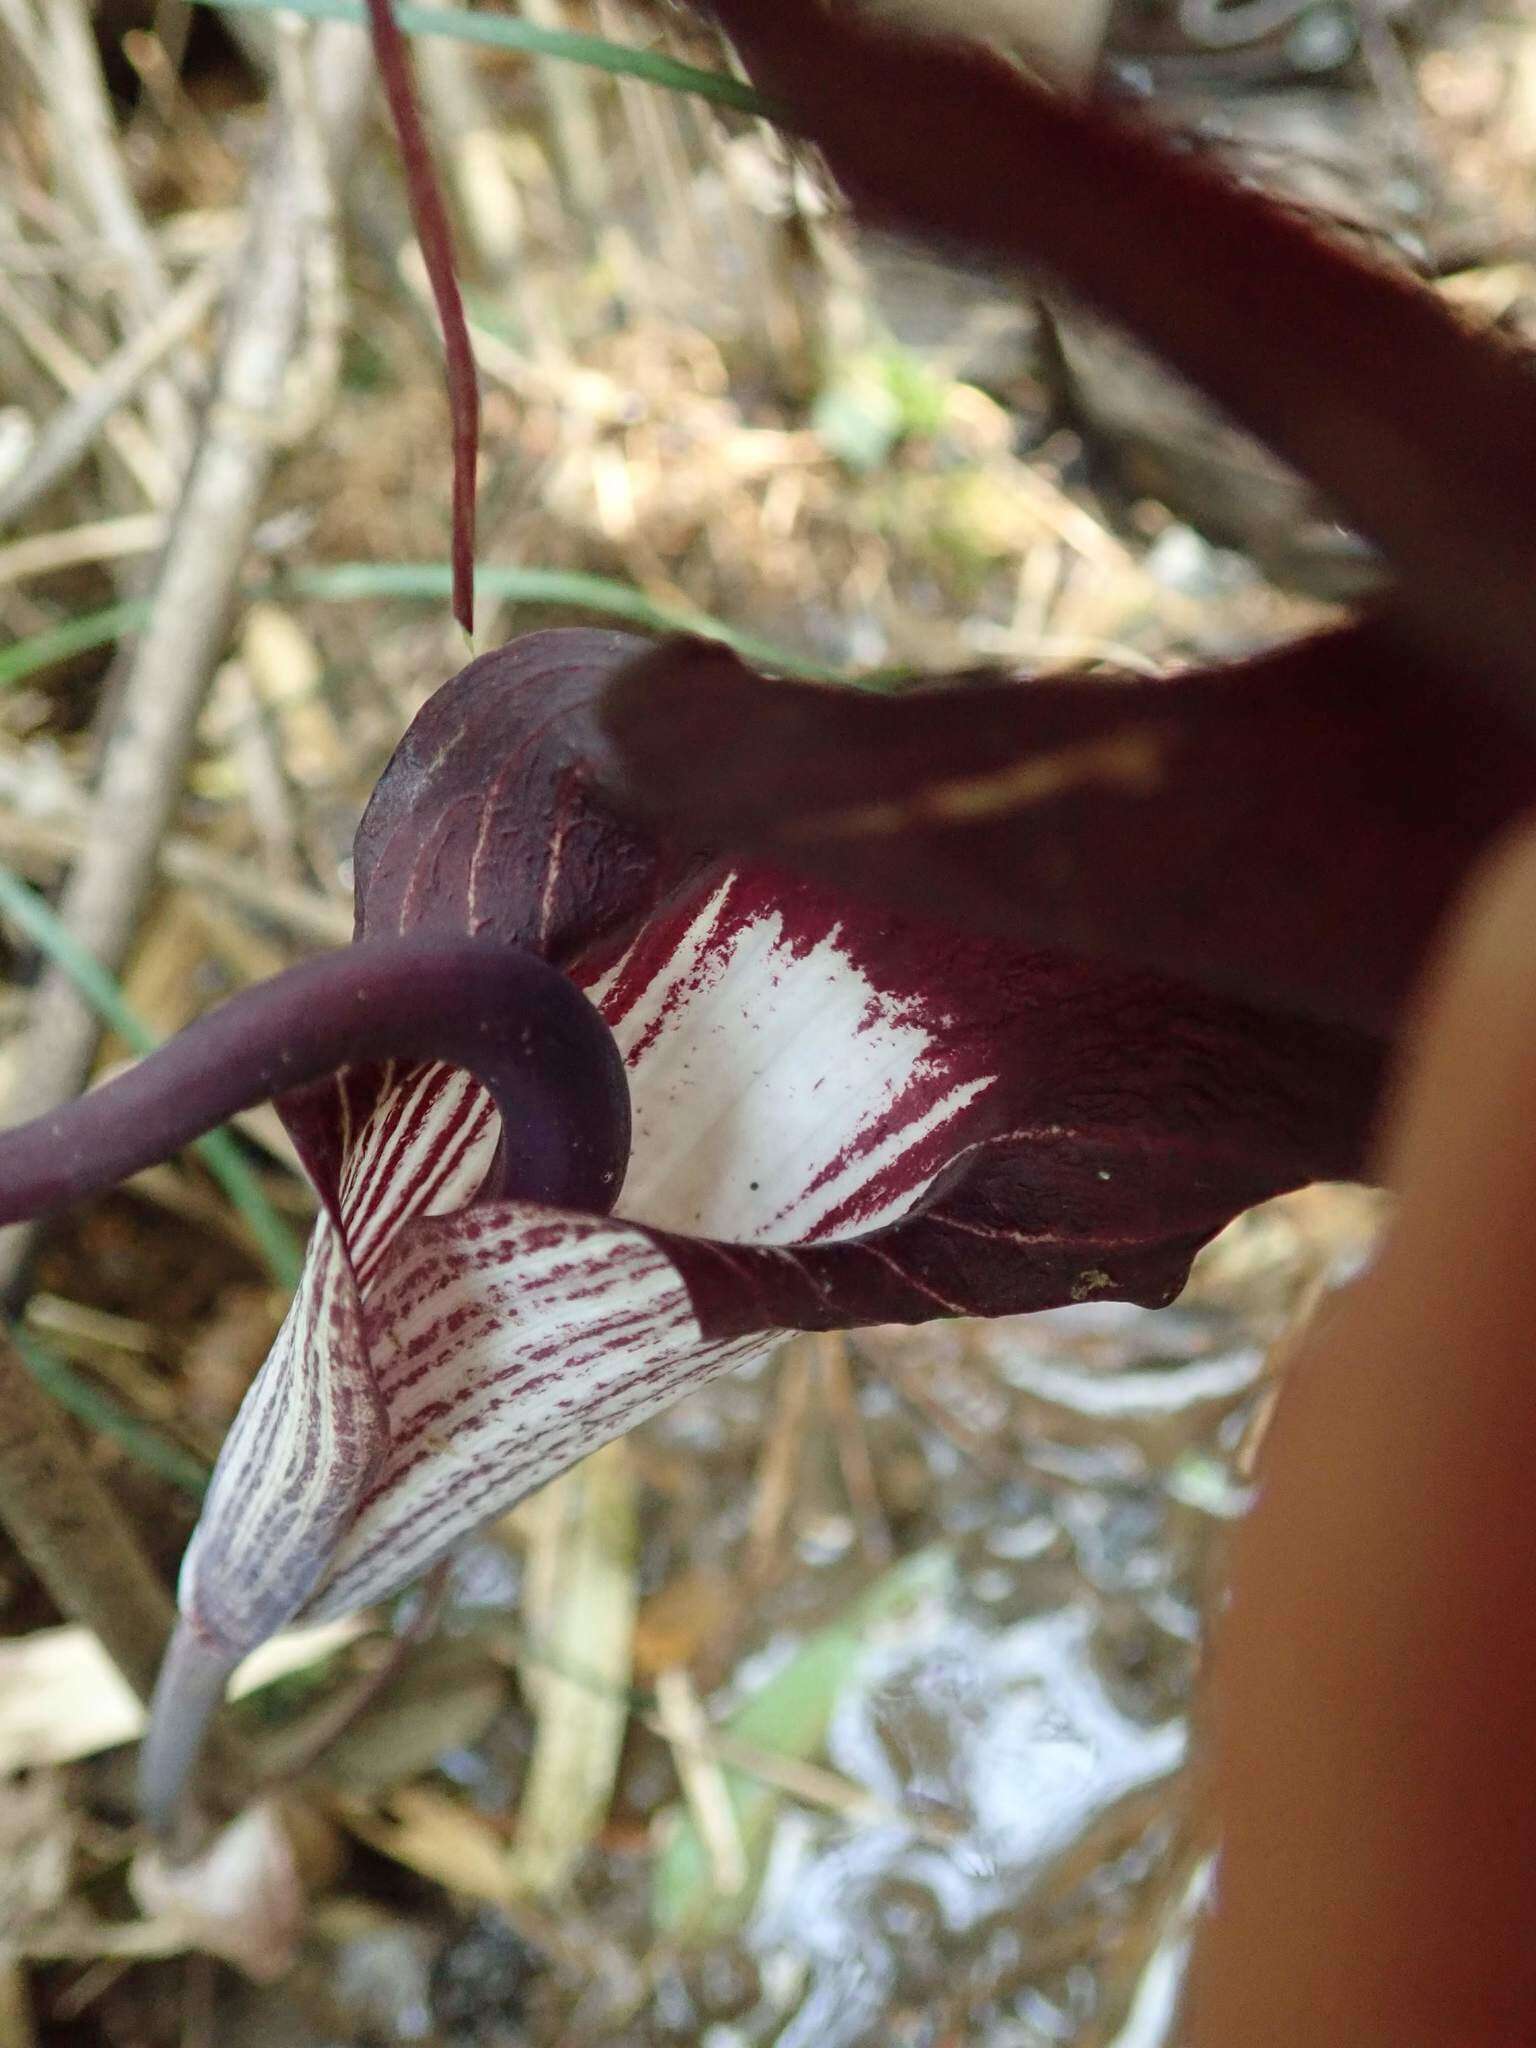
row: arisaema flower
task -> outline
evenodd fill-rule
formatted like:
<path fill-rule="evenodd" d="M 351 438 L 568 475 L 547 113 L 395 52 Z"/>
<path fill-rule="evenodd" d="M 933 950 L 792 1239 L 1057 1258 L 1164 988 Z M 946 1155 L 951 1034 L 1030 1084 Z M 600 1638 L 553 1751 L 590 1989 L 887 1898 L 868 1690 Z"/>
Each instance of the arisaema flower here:
<path fill-rule="evenodd" d="M 394 1593 L 530 1490 L 704 1381 L 797 1330 L 1024 1310 L 1108 1296 L 1162 1304 L 1180 1287 L 1195 1250 L 1242 1207 L 1303 1180 L 1357 1171 L 1376 1093 L 1380 1048 L 1366 1033 L 1250 1009 L 1164 977 L 859 909 L 812 882 L 669 849 L 616 808 L 593 710 L 602 687 L 646 650 L 619 634 L 572 630 L 535 635 L 475 662 L 428 702 L 386 771 L 357 835 L 357 943 L 235 999 L 133 1071 L 59 1116 L 0 1139 L 0 1215 L 53 1207 L 146 1162 L 240 1104 L 274 1095 L 318 1191 L 322 1210 L 292 1310 L 229 1435 L 181 1574 L 181 1621 L 155 1706 L 143 1780 L 151 1816 L 168 1821 L 207 1715 L 240 1657 L 292 1618 L 342 1615 Z"/>
<path fill-rule="evenodd" d="M 793 1330 L 1012 1312 L 1101 1297 L 1167 1302 L 1203 1242 L 1246 1205 L 1308 1180 L 1362 1171 L 1388 1046 L 1438 923 L 1481 849 L 1536 796 L 1535 383 L 1503 345 L 1468 334 L 1437 303 L 1125 125 L 1053 100 L 992 59 L 886 36 L 819 0 L 718 0 L 750 63 L 869 211 L 1005 260 L 1041 260 L 1130 323 L 1334 495 L 1401 572 L 1379 615 L 1248 663 L 1160 683 L 960 681 L 883 698 L 765 682 L 716 648 L 583 631 L 535 635 L 474 663 L 428 702 L 381 780 L 357 837 L 357 941 L 232 1002 L 122 1080 L 0 1142 L 0 1222 L 44 1210 L 123 1176 L 246 1102 L 276 1098 L 322 1207 L 293 1309 L 229 1436 L 181 1577 L 181 1615 L 145 1746 L 145 1804 L 165 1824 L 232 1664 L 281 1625 L 379 1601 L 583 1454 Z"/>

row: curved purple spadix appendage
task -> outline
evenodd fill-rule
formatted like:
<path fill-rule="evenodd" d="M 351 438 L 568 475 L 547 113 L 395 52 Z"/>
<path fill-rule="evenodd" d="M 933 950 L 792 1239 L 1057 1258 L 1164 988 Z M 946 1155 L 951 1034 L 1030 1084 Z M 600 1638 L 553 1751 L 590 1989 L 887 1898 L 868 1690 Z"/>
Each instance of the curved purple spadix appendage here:
<path fill-rule="evenodd" d="M 629 1103 L 623 1065 L 608 1029 L 592 1005 L 563 974 L 523 948 L 468 938 L 399 937 L 362 941 L 291 969 L 230 999 L 127 1072 L 58 1111 L 0 1135 L 0 1225 L 53 1213 L 156 1163 L 237 1112 L 359 1063 L 389 1059 L 431 1061 L 467 1070 L 488 1089 L 502 1117 L 503 1141 L 483 1192 L 607 1214 L 620 1191 L 629 1149 Z"/>

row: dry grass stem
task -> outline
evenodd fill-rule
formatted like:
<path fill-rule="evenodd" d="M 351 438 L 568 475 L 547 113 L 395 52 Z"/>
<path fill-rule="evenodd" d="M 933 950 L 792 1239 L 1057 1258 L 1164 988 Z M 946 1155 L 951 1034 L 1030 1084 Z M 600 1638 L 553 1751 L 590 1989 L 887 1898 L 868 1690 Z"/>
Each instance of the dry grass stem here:
<path fill-rule="evenodd" d="M 551 132 L 564 186 L 573 205 L 591 227 L 609 209 L 610 185 L 593 80 L 578 67 L 552 64 L 541 67 L 537 78 L 549 111 Z M 570 28 L 564 0 L 524 0 L 523 13 L 535 25 L 557 31 Z"/>
<path fill-rule="evenodd" d="M 829 1332 L 813 1340 L 822 1400 L 831 1421 L 840 1469 L 859 1532 L 860 1543 L 868 1560 L 876 1566 L 888 1563 L 893 1554 L 891 1533 L 879 1495 L 868 1436 L 859 1410 L 857 1389 L 851 1370 L 846 1338 Z"/>
<path fill-rule="evenodd" d="M 318 203 L 300 191 L 292 129 L 311 115 L 309 108 L 283 104 L 254 205 L 252 234 L 231 297 L 225 343 L 215 389 L 157 580 L 153 614 L 126 669 L 104 750 L 87 843 L 66 887 L 59 909 L 75 936 L 108 967 L 118 968 L 128 951 L 180 795 L 197 723 L 224 641 L 230 611 L 276 449 L 270 426 L 283 409 L 288 373 L 302 334 L 306 269 L 303 224 Z M 73 1095 L 85 1084 L 100 1028 L 64 976 L 51 972 L 39 984 L 34 1018 L 12 1099 L 31 1116 Z M 327 30 L 315 37 L 316 63 L 362 68 L 366 46 L 344 29 L 339 46 Z M 0 1247 L 0 1293 L 14 1285 L 32 1235 L 19 1228 Z"/>
<path fill-rule="evenodd" d="M 225 282 L 226 264 L 215 259 L 181 285 L 155 314 L 125 342 L 42 428 L 24 465 L 0 492 L 0 524 L 16 520 L 59 484 L 83 460 L 109 419 L 133 396 L 149 373 L 200 325 L 214 305 Z"/>
<path fill-rule="evenodd" d="M 603 1446 L 530 1502 L 519 1518 L 530 1532 L 524 1613 L 542 1656 L 521 1660 L 522 1683 L 537 1723 L 508 1869 L 509 1882 L 521 1896 L 557 1896 L 569 1886 L 580 1860 L 598 1834 L 612 1802 L 628 1720 L 636 1613 L 637 1484 L 630 1447 L 621 1441 Z"/>
<path fill-rule="evenodd" d="M 84 213 L 125 263 L 126 328 L 154 321 L 171 292 L 168 277 L 128 180 L 92 25 L 83 0 L 40 0 L 48 59 L 42 81 L 54 132 L 55 154 L 61 178 L 76 190 Z M 146 395 L 151 426 L 178 475 L 191 445 L 189 408 L 173 379 L 156 379 Z"/>
<path fill-rule="evenodd" d="M 773 1577 L 778 1567 L 784 1527 L 796 1486 L 809 1410 L 812 1362 L 811 1339 L 788 1346 L 780 1357 L 772 1422 L 759 1461 L 748 1532 L 746 1573 L 749 1584 L 761 1586 Z"/>
<path fill-rule="evenodd" d="M 353 915 L 350 902 L 266 876 L 249 864 L 189 835 L 170 835 L 158 849 L 157 872 L 167 880 L 202 893 L 211 892 L 308 945 L 322 947 L 345 944 L 352 935 Z M 34 873 L 51 873 L 75 858 L 89 841 L 84 820 L 31 819 L 23 815 L 0 813 L 0 855 Z"/>
<path fill-rule="evenodd" d="M 748 1880 L 748 1858 L 717 1749 L 691 1679 L 681 1666 L 658 1672 L 655 1678 L 655 1727 L 668 1742 L 684 1798 L 706 1852 L 717 1890 L 724 1898 L 735 1898 Z"/>
<path fill-rule="evenodd" d="M 729 1789 L 705 1716 L 686 1669 L 675 1667 L 657 1674 L 655 1725 L 670 1746 L 682 1791 L 709 1859 L 715 1889 L 722 1898 L 739 1896 L 748 1881 L 747 1855 Z"/>
<path fill-rule="evenodd" d="M 0 315 L 33 359 L 68 396 L 79 401 L 92 388 L 98 372 L 0 272 Z M 136 416 L 108 417 L 103 426 L 103 439 L 140 493 L 154 505 L 164 505 L 175 493 L 176 469 L 141 421 Z"/>
<path fill-rule="evenodd" d="M 164 543 L 168 521 L 161 513 L 142 513 L 89 521 L 67 528 L 28 536 L 0 548 L 0 587 L 40 578 L 62 571 L 154 552 Z"/>
<path fill-rule="evenodd" d="M 80 0 L 42 0 L 50 113 L 57 131 L 56 156 L 62 176 L 73 186 L 98 232 L 123 259 L 132 276 L 131 295 L 142 318 L 154 314 L 169 293 L 169 283 L 151 235 L 127 179 L 114 118 L 89 17 Z"/>

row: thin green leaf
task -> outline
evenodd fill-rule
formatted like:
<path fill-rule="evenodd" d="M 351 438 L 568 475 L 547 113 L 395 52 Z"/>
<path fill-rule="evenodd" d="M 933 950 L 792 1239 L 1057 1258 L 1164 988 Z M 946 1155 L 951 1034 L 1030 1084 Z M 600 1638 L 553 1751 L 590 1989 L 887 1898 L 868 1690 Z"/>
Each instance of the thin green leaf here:
<path fill-rule="evenodd" d="M 476 572 L 476 591 L 493 600 L 563 606 L 618 619 L 652 631 L 689 633 L 729 646 L 745 660 L 777 674 L 819 681 L 848 681 L 840 669 L 790 651 L 702 612 L 659 603 L 631 585 L 584 572 L 513 566 L 480 566 Z M 358 563 L 304 569 L 283 580 L 279 587 L 288 593 L 330 603 L 366 600 L 443 601 L 451 596 L 451 566 L 445 563 Z M 19 682 L 71 656 L 106 644 L 146 623 L 151 601 L 134 600 L 63 622 L 0 651 L 0 686 Z M 860 678 L 866 688 L 878 679 Z"/>
<path fill-rule="evenodd" d="M 68 977 L 105 1022 L 140 1055 L 152 1051 L 157 1041 L 151 1031 L 126 1002 L 114 977 L 86 950 L 40 896 L 6 868 L 0 867 L 0 910 Z M 197 1141 L 196 1149 L 250 1231 L 275 1279 L 289 1290 L 296 1284 L 302 1264 L 303 1251 L 287 1224 L 277 1214 L 234 1137 L 227 1131 L 216 1131 Z"/>
<path fill-rule="evenodd" d="M 108 644 L 145 624 L 150 614 L 150 601 L 141 599 L 120 603 L 71 619 L 41 631 L 0 650 L 0 686 L 14 684 L 71 657 Z"/>
<path fill-rule="evenodd" d="M 781 648 L 704 613 L 659 603 L 628 584 L 583 572 L 494 565 L 477 568 L 476 589 L 484 597 L 510 602 L 566 606 L 620 619 L 654 631 L 689 633 L 730 647 L 745 660 L 782 675 L 822 681 L 843 680 L 839 670 Z M 451 590 L 451 569 L 447 563 L 346 563 L 296 572 L 283 586 L 291 594 L 329 602 L 384 598 L 442 601 Z"/>
<path fill-rule="evenodd" d="M 210 1469 L 189 1451 L 130 1414 L 109 1395 L 42 1346 L 22 1327 L 12 1323 L 7 1330 L 11 1341 L 31 1373 L 53 1400 L 87 1427 L 116 1443 L 129 1457 L 199 1501 L 206 1492 Z"/>
<path fill-rule="evenodd" d="M 502 50 L 565 61 L 617 75 L 633 77 L 674 92 L 692 95 L 770 120 L 784 121 L 783 110 L 743 81 L 728 74 L 695 67 L 661 54 L 583 34 L 548 29 L 504 15 L 403 5 L 394 8 L 397 25 L 409 35 L 431 34 Z M 307 19 L 363 23 L 366 15 L 359 0 L 200 0 L 200 4 L 221 8 L 296 14 Z"/>

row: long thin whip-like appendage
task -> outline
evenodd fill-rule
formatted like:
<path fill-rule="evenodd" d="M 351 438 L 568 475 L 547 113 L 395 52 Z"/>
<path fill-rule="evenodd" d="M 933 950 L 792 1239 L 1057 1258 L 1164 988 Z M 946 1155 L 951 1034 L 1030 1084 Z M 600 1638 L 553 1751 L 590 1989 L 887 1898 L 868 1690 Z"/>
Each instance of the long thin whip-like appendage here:
<path fill-rule="evenodd" d="M 409 204 L 443 334 L 452 436 L 453 478 L 453 612 L 466 634 L 473 631 L 476 476 L 479 434 L 479 392 L 475 361 L 456 271 L 451 227 L 420 112 L 409 48 L 393 14 L 392 0 L 367 0 L 375 57 L 401 154 Z"/>

